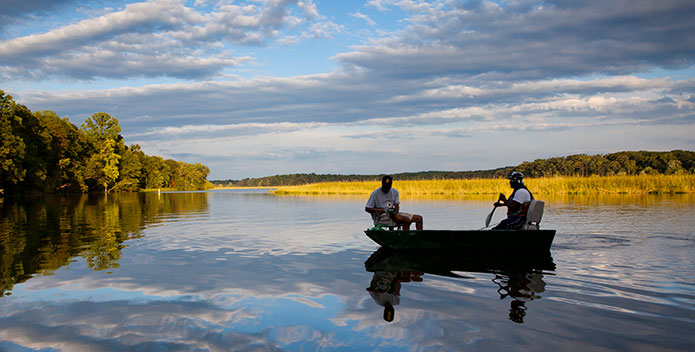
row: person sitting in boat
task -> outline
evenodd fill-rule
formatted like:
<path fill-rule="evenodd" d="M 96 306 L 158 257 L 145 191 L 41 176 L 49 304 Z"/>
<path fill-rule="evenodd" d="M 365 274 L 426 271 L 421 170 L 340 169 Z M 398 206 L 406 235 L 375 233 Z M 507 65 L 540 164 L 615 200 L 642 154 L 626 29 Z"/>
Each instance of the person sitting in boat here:
<path fill-rule="evenodd" d="M 423 230 L 423 220 L 422 216 L 415 214 L 403 213 L 399 211 L 399 193 L 392 185 L 393 181 L 391 176 L 386 175 L 382 179 L 382 186 L 372 192 L 365 207 L 365 211 L 378 217 L 384 221 L 392 220 L 397 224 L 402 226 L 404 230 L 409 230 L 411 223 L 415 222 L 417 230 Z"/>
<path fill-rule="evenodd" d="M 507 178 L 510 180 L 510 186 L 514 189 L 508 200 L 504 194 L 500 193 L 498 200 L 494 205 L 495 207 L 504 206 L 508 207 L 507 218 L 501 221 L 493 230 L 501 230 L 518 229 L 525 223 L 528 209 L 530 202 L 534 199 L 532 194 L 523 183 L 523 173 L 513 170 Z"/>

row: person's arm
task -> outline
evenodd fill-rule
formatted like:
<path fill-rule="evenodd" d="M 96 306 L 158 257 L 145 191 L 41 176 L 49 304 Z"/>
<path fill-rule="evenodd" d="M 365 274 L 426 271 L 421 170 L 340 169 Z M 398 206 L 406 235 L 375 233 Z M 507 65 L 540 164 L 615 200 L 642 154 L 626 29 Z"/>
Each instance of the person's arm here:
<path fill-rule="evenodd" d="M 379 208 L 365 207 L 365 211 L 369 213 L 375 213 L 380 214 L 378 213 L 383 213 L 386 211 L 383 209 Z"/>
<path fill-rule="evenodd" d="M 371 214 L 373 213 L 375 214 L 384 213 L 383 209 L 376 207 L 376 201 L 373 194 L 371 194 L 365 206 L 365 211 Z"/>
<path fill-rule="evenodd" d="M 494 206 L 499 207 L 503 207 L 508 205 L 508 201 L 506 197 L 503 193 L 500 193 L 498 199 L 498 201 L 494 203 Z"/>
<path fill-rule="evenodd" d="M 521 208 L 522 204 L 514 200 L 508 200 L 506 203 L 506 204 L 508 208 L 508 212 L 509 212 L 513 213 L 517 211 Z"/>
<path fill-rule="evenodd" d="M 386 209 L 378 208 L 366 207 L 365 210 L 366 212 L 371 213 L 379 214 L 383 213 L 387 213 L 389 211 Z M 400 213 L 399 212 L 399 204 L 395 204 L 395 207 L 393 208 L 393 212 L 390 212 L 389 214 L 391 218 L 395 218 L 396 214 Z"/>

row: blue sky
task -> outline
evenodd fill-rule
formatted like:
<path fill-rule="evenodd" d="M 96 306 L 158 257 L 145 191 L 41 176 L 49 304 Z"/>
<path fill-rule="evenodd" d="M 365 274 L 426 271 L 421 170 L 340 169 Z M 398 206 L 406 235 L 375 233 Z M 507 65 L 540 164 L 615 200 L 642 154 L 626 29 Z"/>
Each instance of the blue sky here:
<path fill-rule="evenodd" d="M 34 111 L 53 110 L 78 125 L 95 112 L 106 112 L 119 119 L 127 144 L 139 144 L 147 154 L 206 164 L 212 169 L 209 179 L 237 179 L 291 173 L 373 174 L 431 170 L 473 170 L 515 165 L 527 160 L 580 153 L 596 154 L 628 150 L 695 150 L 695 1 L 668 1 L 453 1 L 377 0 L 358 1 L 282 0 L 236 1 L 215 0 L 97 1 L 50 0 L 0 0 L 0 88 Z"/>

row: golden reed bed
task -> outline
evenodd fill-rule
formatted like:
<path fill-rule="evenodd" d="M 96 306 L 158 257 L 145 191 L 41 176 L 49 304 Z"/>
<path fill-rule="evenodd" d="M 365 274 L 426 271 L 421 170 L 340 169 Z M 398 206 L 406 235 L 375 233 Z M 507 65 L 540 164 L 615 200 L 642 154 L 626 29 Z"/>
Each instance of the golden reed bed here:
<path fill-rule="evenodd" d="M 534 194 L 543 195 L 592 194 L 624 194 L 695 193 L 695 175 L 687 174 L 685 175 L 657 175 L 570 177 L 528 178 L 524 181 Z M 511 192 L 507 179 L 432 180 L 402 180 L 394 179 L 394 186 L 402 195 L 423 196 L 435 195 L 448 196 L 477 195 L 505 193 Z M 311 184 L 299 186 L 281 186 L 272 192 L 281 195 L 367 195 L 380 186 L 380 182 L 332 182 Z"/>

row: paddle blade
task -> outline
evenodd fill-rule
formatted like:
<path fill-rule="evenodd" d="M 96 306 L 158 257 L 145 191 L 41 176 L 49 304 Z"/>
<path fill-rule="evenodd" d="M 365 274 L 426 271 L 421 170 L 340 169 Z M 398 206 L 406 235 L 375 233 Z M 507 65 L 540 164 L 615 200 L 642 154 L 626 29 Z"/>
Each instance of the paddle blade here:
<path fill-rule="evenodd" d="M 497 207 L 494 207 L 490 214 L 487 217 L 485 221 L 485 227 L 488 227 L 490 223 L 494 212 Z"/>

